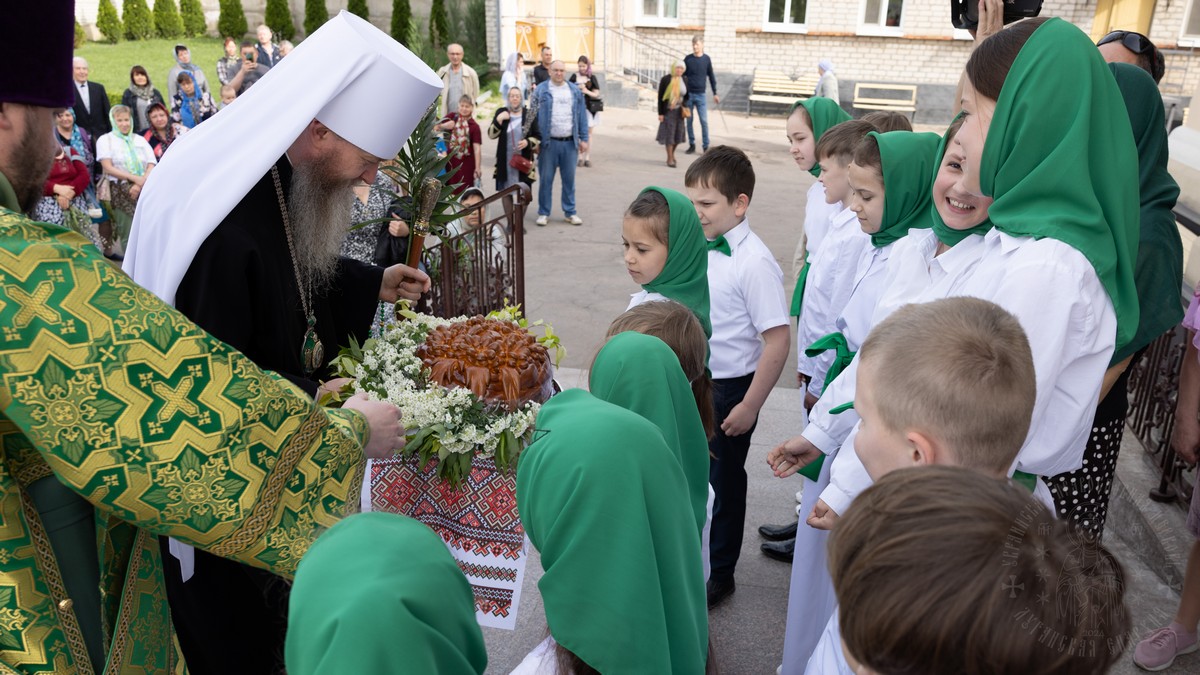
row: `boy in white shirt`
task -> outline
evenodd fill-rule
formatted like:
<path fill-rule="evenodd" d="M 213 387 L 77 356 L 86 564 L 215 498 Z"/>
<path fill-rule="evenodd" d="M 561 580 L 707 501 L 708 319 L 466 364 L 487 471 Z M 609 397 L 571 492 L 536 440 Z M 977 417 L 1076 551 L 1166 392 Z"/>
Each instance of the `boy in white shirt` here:
<path fill-rule="evenodd" d="M 759 411 L 779 377 L 789 349 L 788 311 L 782 281 L 782 272 L 768 247 L 750 230 L 746 215 L 755 185 L 753 166 L 743 151 L 727 146 L 715 146 L 690 165 L 685 176 L 686 191 L 697 211 L 708 245 L 708 272 L 712 333 L 709 343 L 717 429 L 709 446 L 713 455 L 709 479 L 716 494 L 711 529 L 711 574 L 707 587 L 708 607 L 713 607 L 735 591 L 734 573 L 741 547 L 745 516 L 747 481 L 744 464 Z"/>
<path fill-rule="evenodd" d="M 945 465 L 965 467 L 1003 481 L 1026 438 L 1036 395 L 1032 354 L 1025 333 L 1017 319 L 994 303 L 975 298 L 960 297 L 906 305 L 876 326 L 860 350 L 855 408 L 861 418 L 860 431 L 854 438 L 854 450 L 873 481 L 892 471 L 912 466 Z M 852 673 L 843 659 L 835 612 L 808 662 L 806 674 Z"/>

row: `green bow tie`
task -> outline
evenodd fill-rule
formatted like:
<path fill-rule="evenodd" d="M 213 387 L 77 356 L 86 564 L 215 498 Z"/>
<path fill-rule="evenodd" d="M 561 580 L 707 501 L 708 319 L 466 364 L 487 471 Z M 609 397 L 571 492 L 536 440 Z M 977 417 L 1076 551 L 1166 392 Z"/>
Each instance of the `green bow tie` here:
<path fill-rule="evenodd" d="M 708 251 L 718 251 L 727 256 L 731 256 L 731 248 L 725 237 L 722 234 L 715 239 L 707 242 L 707 247 Z"/>

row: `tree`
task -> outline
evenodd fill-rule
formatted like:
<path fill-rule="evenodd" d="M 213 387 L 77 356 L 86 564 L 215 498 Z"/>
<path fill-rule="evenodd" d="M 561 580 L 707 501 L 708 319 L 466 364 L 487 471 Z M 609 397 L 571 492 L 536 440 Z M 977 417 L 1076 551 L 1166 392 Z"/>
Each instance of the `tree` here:
<path fill-rule="evenodd" d="M 221 36 L 232 37 L 239 40 L 247 34 L 248 26 L 240 0 L 220 0 L 220 11 L 218 21 L 218 30 Z"/>
<path fill-rule="evenodd" d="M 86 40 L 86 35 L 82 27 L 76 19 L 74 27 L 74 48 L 77 49 L 81 47 Z"/>
<path fill-rule="evenodd" d="M 295 36 L 295 27 L 290 9 L 287 0 L 267 0 L 264 22 L 278 36 L 279 40 L 292 40 Z"/>
<path fill-rule="evenodd" d="M 449 21 L 445 4 L 445 0 L 432 0 L 431 7 L 431 12 L 429 20 L 429 30 L 431 46 L 436 50 L 445 48 L 450 42 L 450 34 Z"/>
<path fill-rule="evenodd" d="M 487 69 L 488 58 L 487 45 L 487 25 L 485 0 L 468 0 L 466 7 L 463 30 L 465 47 L 465 58 L 467 62 L 473 65 L 482 72 Z"/>
<path fill-rule="evenodd" d="M 369 11 L 366 0 L 348 0 L 347 8 L 346 8 L 349 13 L 356 15 L 365 20 L 369 20 Z"/>
<path fill-rule="evenodd" d="M 97 27 L 106 42 L 115 43 L 120 41 L 124 33 L 124 27 L 115 7 L 112 0 L 100 0 L 97 18 Z"/>
<path fill-rule="evenodd" d="M 199 0 L 180 0 L 180 11 L 184 34 L 188 37 L 203 36 L 207 31 L 207 24 L 204 12 Z"/>
<path fill-rule="evenodd" d="M 169 39 L 181 37 L 185 30 L 175 0 L 155 0 L 153 12 L 155 31 L 158 37 Z"/>
<path fill-rule="evenodd" d="M 324 0 L 305 0 L 305 9 L 304 28 L 306 36 L 311 35 L 325 23 L 328 19 L 328 11 Z"/>
<path fill-rule="evenodd" d="M 145 0 L 125 0 L 123 4 L 123 18 L 125 29 L 125 38 L 132 40 L 151 39 L 154 35 L 154 30 L 152 14 Z"/>
<path fill-rule="evenodd" d="M 410 28 L 413 16 L 410 1 L 408 0 L 393 0 L 392 8 L 391 27 L 391 36 L 396 40 L 407 47 L 410 47 L 413 35 Z"/>

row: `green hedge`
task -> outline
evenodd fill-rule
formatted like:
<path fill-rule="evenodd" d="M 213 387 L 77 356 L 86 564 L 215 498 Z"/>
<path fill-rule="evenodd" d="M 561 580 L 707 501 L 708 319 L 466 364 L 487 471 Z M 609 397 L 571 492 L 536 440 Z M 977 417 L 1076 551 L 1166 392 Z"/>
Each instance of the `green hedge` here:
<path fill-rule="evenodd" d="M 391 36 L 399 42 L 407 47 L 411 46 L 412 38 L 411 25 L 413 17 L 412 12 L 411 5 L 409 0 L 393 0 L 392 6 L 391 29 Z"/>
<path fill-rule="evenodd" d="M 184 26 L 175 0 L 155 0 L 153 12 L 155 31 L 158 37 L 169 39 L 178 38 L 184 34 Z"/>
<path fill-rule="evenodd" d="M 123 7 L 123 20 L 125 28 L 125 38 L 132 40 L 142 40 L 154 37 L 154 28 L 152 14 L 145 0 L 124 0 Z"/>
<path fill-rule="evenodd" d="M 218 26 L 219 33 L 223 37 L 231 37 L 239 41 L 248 33 L 248 24 L 240 0 L 220 0 Z"/>
<path fill-rule="evenodd" d="M 347 12 L 356 15 L 365 20 L 369 20 L 369 11 L 366 0 L 348 0 L 347 7 L 346 6 Z"/>
<path fill-rule="evenodd" d="M 295 36 L 296 30 L 290 9 L 287 0 L 267 0 L 264 22 L 277 35 L 279 40 L 292 40 Z"/>
<path fill-rule="evenodd" d="M 328 11 L 325 4 L 325 0 L 305 0 L 305 9 L 304 28 L 306 36 L 311 35 L 325 23 L 329 19 Z"/>
<path fill-rule="evenodd" d="M 97 27 L 105 42 L 116 43 L 120 41 L 124 33 L 124 27 L 115 7 L 111 0 L 100 0 L 97 19 Z"/>
<path fill-rule="evenodd" d="M 203 36 L 207 31 L 207 24 L 205 16 L 199 0 L 180 0 L 180 11 L 184 34 L 188 37 Z"/>

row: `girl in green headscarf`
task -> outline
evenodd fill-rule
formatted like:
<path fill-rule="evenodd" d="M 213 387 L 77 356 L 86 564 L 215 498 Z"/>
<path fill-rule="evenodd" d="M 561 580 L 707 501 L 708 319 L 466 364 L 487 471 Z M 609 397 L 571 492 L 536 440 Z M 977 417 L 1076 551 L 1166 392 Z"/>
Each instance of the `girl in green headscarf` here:
<path fill-rule="evenodd" d="M 664 298 L 672 299 L 686 306 L 696 314 L 707 336 L 711 337 L 711 323 L 709 317 L 709 293 L 707 273 L 707 243 L 695 209 L 688 198 L 677 191 L 656 187 L 647 187 L 629 207 L 622 222 L 622 243 L 627 270 L 634 281 L 642 286 L 644 290 L 634 295 L 627 309 L 648 301 Z"/>
<path fill-rule="evenodd" d="M 529 539 L 540 553 L 544 574 L 538 583 L 555 649 L 538 648 L 516 672 L 653 674 L 705 672 L 707 667 L 708 622 L 698 540 L 684 472 L 656 426 L 637 414 L 600 400 L 584 390 L 572 389 L 554 397 L 542 407 L 537 422 L 540 436 L 523 452 L 517 474 L 518 507 Z M 538 657 L 559 667 L 536 671 Z"/>
<path fill-rule="evenodd" d="M 641 415 L 659 428 L 669 448 L 679 461 L 687 482 L 688 496 L 694 513 L 698 535 L 705 524 L 709 469 L 708 441 L 686 377 L 674 352 L 661 339 L 635 332 L 623 332 L 612 337 L 598 353 L 589 372 L 589 390 L 598 398 Z"/>
<path fill-rule="evenodd" d="M 415 675 L 484 673 L 488 658 L 475 614 L 471 588 L 440 537 L 422 523 L 407 517 L 385 513 L 364 513 L 346 518 L 319 537 L 300 561 L 290 597 L 285 655 L 287 671 L 292 675 L 339 673 L 411 673 Z"/>
<path fill-rule="evenodd" d="M 967 63 L 962 102 L 965 120 L 957 138 L 964 154 L 962 188 L 994 198 L 988 213 L 995 229 L 984 237 L 989 249 L 958 293 L 992 300 L 1017 316 L 1028 335 L 1034 357 L 1037 395 L 1030 434 L 1016 462 L 1016 470 L 1031 477 L 1054 476 L 1081 468 L 1104 375 L 1114 354 L 1131 343 L 1137 331 L 1139 309 L 1133 274 L 1138 236 L 1138 160 L 1129 116 L 1113 76 L 1088 37 L 1068 22 L 1055 18 L 1020 21 L 981 42 Z M 1103 523 L 1111 485 L 1090 475 L 1055 493 L 1059 513 L 1096 532 Z"/>
<path fill-rule="evenodd" d="M 811 97 L 794 103 L 787 117 L 785 130 L 789 144 L 789 152 L 800 169 L 816 177 L 821 174 L 815 147 L 820 138 L 829 128 L 852 118 L 831 98 Z M 809 189 L 806 198 L 804 228 L 796 249 L 793 265 L 796 282 L 792 297 L 791 316 L 799 316 L 809 263 L 828 229 L 830 219 L 844 207 L 840 203 L 826 204 L 824 186 L 816 181 Z"/>

